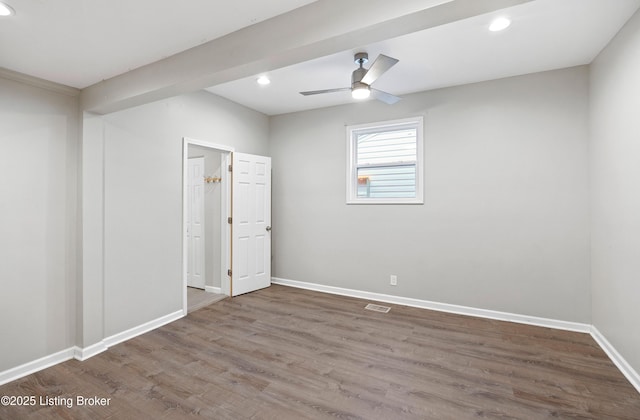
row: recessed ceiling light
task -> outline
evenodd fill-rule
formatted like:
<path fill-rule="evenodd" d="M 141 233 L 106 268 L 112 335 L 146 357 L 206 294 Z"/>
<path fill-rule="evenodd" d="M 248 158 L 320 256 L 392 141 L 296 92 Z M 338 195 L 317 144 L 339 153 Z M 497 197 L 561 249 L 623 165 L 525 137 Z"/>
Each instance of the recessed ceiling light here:
<path fill-rule="evenodd" d="M 257 80 L 257 83 L 261 85 L 267 85 L 271 83 L 270 79 L 265 75 L 261 75 Z"/>
<path fill-rule="evenodd" d="M 510 26 L 511 22 L 511 20 L 505 17 L 498 17 L 492 21 L 489 27 L 489 31 L 496 32 L 501 31 L 505 29 Z"/>
<path fill-rule="evenodd" d="M 4 3 L 0 2 L 0 16 L 7 16 L 14 15 L 15 13 L 15 11 L 8 5 Z"/>

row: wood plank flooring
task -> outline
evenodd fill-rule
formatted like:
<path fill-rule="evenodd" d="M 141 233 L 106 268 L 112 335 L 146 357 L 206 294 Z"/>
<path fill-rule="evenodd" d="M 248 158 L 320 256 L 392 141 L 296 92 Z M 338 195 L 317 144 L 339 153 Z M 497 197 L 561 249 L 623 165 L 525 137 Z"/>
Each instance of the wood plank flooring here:
<path fill-rule="evenodd" d="M 221 294 L 211 293 L 201 289 L 191 287 L 187 287 L 187 303 L 188 313 L 201 309 L 209 305 L 220 301 L 226 298 L 228 296 Z"/>
<path fill-rule="evenodd" d="M 0 419 L 175 419 L 188 418 L 227 419 L 458 419 L 482 418 L 521 419 L 565 418 L 578 419 L 640 419 L 640 396 L 589 335 L 456 315 L 394 305 L 388 314 L 363 310 L 368 301 L 279 286 L 273 287 L 210 305 L 168 325 L 118 345 L 86 361 L 69 361 L 0 387 L 0 395 L 74 398 L 78 395 L 111 398 L 108 406 L 67 406 L 0 407 Z"/>

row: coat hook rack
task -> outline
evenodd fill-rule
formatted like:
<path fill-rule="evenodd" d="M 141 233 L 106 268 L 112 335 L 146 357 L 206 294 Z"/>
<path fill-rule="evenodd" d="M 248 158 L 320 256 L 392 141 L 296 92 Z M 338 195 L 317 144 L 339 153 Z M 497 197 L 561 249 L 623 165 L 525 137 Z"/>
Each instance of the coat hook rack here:
<path fill-rule="evenodd" d="M 205 184 L 206 183 L 218 183 L 222 181 L 222 178 L 218 177 L 204 177 Z"/>

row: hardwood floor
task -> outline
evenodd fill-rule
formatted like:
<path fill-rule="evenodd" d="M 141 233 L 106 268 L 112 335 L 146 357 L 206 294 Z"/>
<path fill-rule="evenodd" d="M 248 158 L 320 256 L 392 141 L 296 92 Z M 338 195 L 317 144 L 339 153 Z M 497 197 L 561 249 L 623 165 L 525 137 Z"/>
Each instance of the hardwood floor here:
<path fill-rule="evenodd" d="M 220 301 L 226 298 L 226 295 L 207 292 L 201 289 L 191 287 L 187 287 L 187 308 L 188 313 L 195 311 L 209 305 Z"/>
<path fill-rule="evenodd" d="M 545 418 L 640 419 L 640 396 L 589 335 L 384 304 L 393 308 L 386 314 L 363 310 L 367 301 L 279 286 L 273 287 L 210 305 L 168 325 L 118 345 L 86 361 L 69 361 L 0 387 L 0 395 L 74 398 L 78 395 L 111 398 L 108 406 L 67 406 L 0 407 L 0 419 L 173 419 L 201 417 L 211 419 L 392 419 Z"/>

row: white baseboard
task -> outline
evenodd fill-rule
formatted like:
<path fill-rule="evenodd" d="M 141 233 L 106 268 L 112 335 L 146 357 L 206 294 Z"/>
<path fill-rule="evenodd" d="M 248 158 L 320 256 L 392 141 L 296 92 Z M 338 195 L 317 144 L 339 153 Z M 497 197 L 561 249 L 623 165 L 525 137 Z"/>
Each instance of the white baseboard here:
<path fill-rule="evenodd" d="M 2 385 L 28 375 L 52 366 L 69 360 L 74 358 L 75 351 L 74 346 L 70 348 L 66 349 L 38 359 L 18 366 L 2 372 L 0 372 L 0 385 Z"/>
<path fill-rule="evenodd" d="M 539 326 L 557 329 L 589 333 L 617 367 L 636 389 L 640 394 L 640 376 L 594 325 L 549 319 L 449 304 L 356 290 L 273 277 L 271 283 L 287 286 L 346 296 L 439 311 Z M 75 346 L 4 371 L 0 373 L 0 386 L 28 375 L 74 358 L 83 361 L 106 350 L 112 346 L 145 333 L 183 317 L 183 310 L 175 312 L 106 338 L 100 342 L 85 348 Z M 209 287 L 211 292 L 220 294 L 220 288 Z"/>
<path fill-rule="evenodd" d="M 600 332 L 595 326 L 592 326 L 590 331 L 591 335 L 594 339 L 617 367 L 635 388 L 640 394 L 640 376 L 613 346 Z"/>
<path fill-rule="evenodd" d="M 362 291 L 299 281 L 272 277 L 272 283 L 333 294 L 341 295 L 370 300 L 445 312 L 518 323 L 570 331 L 588 333 L 591 331 L 591 324 L 586 324 L 510 313 L 450 304 L 384 294 Z"/>
<path fill-rule="evenodd" d="M 183 311 L 180 310 L 156 319 L 132 328 L 130 329 L 105 338 L 99 342 L 90 346 L 83 348 L 79 347 L 75 347 L 74 352 L 74 357 L 78 360 L 83 361 L 100 353 L 106 350 L 110 347 L 145 333 L 181 318 L 184 316 Z"/>
<path fill-rule="evenodd" d="M 78 360 L 83 361 L 100 353 L 108 349 L 107 345 L 102 341 L 84 348 L 78 346 L 74 347 L 74 358 Z"/>
<path fill-rule="evenodd" d="M 130 329 L 103 339 L 104 344 L 108 347 L 110 347 L 145 333 L 169 323 L 181 318 L 184 317 L 183 309 L 156 319 L 132 328 Z"/>
<path fill-rule="evenodd" d="M 272 277 L 272 283 L 287 286 L 377 301 L 415 307 L 439 311 L 526 324 L 576 332 L 589 333 L 617 367 L 640 394 L 640 376 L 599 331 L 596 327 L 592 325 L 509 313 L 441 303 L 356 290 Z"/>
<path fill-rule="evenodd" d="M 221 287 L 207 286 L 205 286 L 205 291 L 210 293 L 221 294 L 222 294 L 222 290 Z"/>
<path fill-rule="evenodd" d="M 183 311 L 180 310 L 175 312 L 106 338 L 95 344 L 83 348 L 75 346 L 7 370 L 0 373 L 0 385 L 13 381 L 20 378 L 74 358 L 78 360 L 83 361 L 100 353 L 112 346 L 147 332 L 174 321 L 184 316 Z"/>

